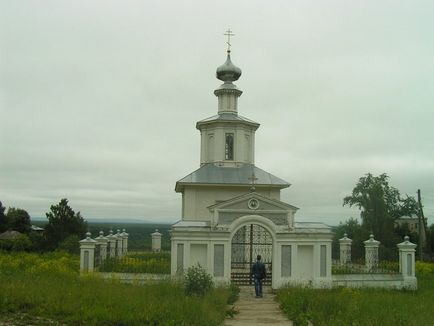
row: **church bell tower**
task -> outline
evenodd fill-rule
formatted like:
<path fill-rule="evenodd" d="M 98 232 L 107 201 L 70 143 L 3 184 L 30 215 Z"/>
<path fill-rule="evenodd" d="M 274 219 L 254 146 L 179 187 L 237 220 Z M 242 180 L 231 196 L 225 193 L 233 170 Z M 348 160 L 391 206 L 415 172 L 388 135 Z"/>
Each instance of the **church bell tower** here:
<path fill-rule="evenodd" d="M 238 100 L 243 92 L 233 83 L 240 78 L 242 73 L 241 69 L 234 65 L 231 59 L 230 43 L 228 39 L 228 45 L 226 61 L 216 69 L 216 78 L 223 82 L 214 92 L 218 100 L 217 114 L 197 122 L 196 127 L 201 133 L 200 168 L 180 180 L 176 183 L 175 191 L 183 194 L 182 219 L 192 221 L 211 221 L 213 213 L 209 206 L 248 193 L 253 189 L 259 194 L 271 199 L 280 200 L 280 190 L 290 186 L 287 182 L 255 166 L 255 133 L 259 126 L 257 122 L 253 121 L 238 114 Z M 228 36 L 233 35 L 228 30 Z"/>
<path fill-rule="evenodd" d="M 218 97 L 218 111 L 216 115 L 198 122 L 196 127 L 201 133 L 201 157 L 200 161 L 201 165 L 212 163 L 218 164 L 218 166 L 235 167 L 241 164 L 254 164 L 254 146 L 255 132 L 258 128 L 259 124 L 242 116 L 238 115 L 238 98 L 241 96 L 242 92 L 233 82 L 239 79 L 242 73 L 240 68 L 236 67 L 231 60 L 230 50 L 228 48 L 226 62 L 217 68 L 216 77 L 224 83 L 213 92 Z"/>

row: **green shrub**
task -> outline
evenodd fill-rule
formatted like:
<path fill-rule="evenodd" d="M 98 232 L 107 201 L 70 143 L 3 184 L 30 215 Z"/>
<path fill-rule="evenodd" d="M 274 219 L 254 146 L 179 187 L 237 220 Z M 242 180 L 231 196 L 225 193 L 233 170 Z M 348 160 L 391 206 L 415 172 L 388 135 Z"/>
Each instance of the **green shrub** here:
<path fill-rule="evenodd" d="M 14 239 L 0 240 L 0 250 L 15 251 L 24 251 L 28 250 L 32 247 L 32 243 L 27 235 L 23 234 L 21 234 Z"/>
<path fill-rule="evenodd" d="M 63 251 L 67 252 L 71 254 L 79 254 L 80 252 L 80 245 L 79 243 L 80 239 L 78 235 L 73 234 L 69 236 L 59 243 L 57 250 Z"/>
<path fill-rule="evenodd" d="M 434 264 L 432 263 L 426 262 L 416 261 L 416 276 L 428 276 L 434 274 Z"/>
<path fill-rule="evenodd" d="M 239 296 L 240 290 L 239 286 L 233 283 L 230 283 L 229 288 L 230 295 L 228 299 L 228 304 L 232 304 L 236 302 L 238 300 Z"/>
<path fill-rule="evenodd" d="M 190 267 L 187 271 L 184 278 L 185 287 L 185 291 L 187 295 L 192 296 L 196 295 L 197 296 L 203 296 L 208 292 L 213 289 L 213 283 L 212 276 L 206 272 L 206 270 L 198 264 Z"/>
<path fill-rule="evenodd" d="M 28 236 L 29 236 L 29 240 L 31 241 L 31 246 L 30 251 L 39 252 L 45 251 L 44 250 L 46 245 L 45 244 L 45 239 L 43 233 L 39 232 L 30 232 Z"/>

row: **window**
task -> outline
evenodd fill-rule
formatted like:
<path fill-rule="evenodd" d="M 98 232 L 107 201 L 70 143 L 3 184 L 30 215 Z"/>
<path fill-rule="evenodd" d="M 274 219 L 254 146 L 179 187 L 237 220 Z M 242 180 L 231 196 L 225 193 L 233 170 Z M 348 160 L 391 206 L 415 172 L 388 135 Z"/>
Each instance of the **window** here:
<path fill-rule="evenodd" d="M 226 133 L 225 138 L 225 160 L 233 160 L 234 158 L 234 134 L 232 133 Z"/>

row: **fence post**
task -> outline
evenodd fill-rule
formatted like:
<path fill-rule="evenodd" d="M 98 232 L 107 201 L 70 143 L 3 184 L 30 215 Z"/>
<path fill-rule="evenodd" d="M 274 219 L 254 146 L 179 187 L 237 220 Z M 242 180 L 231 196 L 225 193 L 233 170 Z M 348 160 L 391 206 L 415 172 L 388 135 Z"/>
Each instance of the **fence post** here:
<path fill-rule="evenodd" d="M 116 238 L 113 234 L 113 232 L 111 229 L 108 236 L 107 235 L 108 241 L 108 245 L 109 251 L 108 256 L 111 258 L 115 258 L 116 256 Z"/>
<path fill-rule="evenodd" d="M 123 229 L 121 234 L 123 242 L 122 247 L 124 256 L 125 255 L 126 255 L 128 251 L 128 238 L 129 234 L 128 233 L 127 234 L 125 229 Z"/>
<path fill-rule="evenodd" d="M 152 251 L 155 252 L 160 252 L 161 250 L 161 240 L 162 234 L 158 232 L 158 230 L 157 228 L 155 232 L 151 234 L 152 238 Z"/>
<path fill-rule="evenodd" d="M 365 247 L 365 264 L 367 271 L 370 271 L 378 267 L 378 260 L 379 262 L 378 254 L 378 250 L 380 243 L 380 242 L 374 239 L 374 235 L 372 233 L 369 240 L 364 241 Z"/>
<path fill-rule="evenodd" d="M 86 238 L 80 241 L 80 271 L 83 272 L 93 272 L 94 268 L 94 257 L 96 242 L 95 240 L 91 239 L 91 234 L 92 233 L 88 232 L 86 234 Z"/>
<path fill-rule="evenodd" d="M 351 262 L 351 249 L 352 239 L 351 239 L 347 237 L 347 233 L 345 233 L 343 238 L 339 239 L 340 249 L 340 264 L 344 265 Z"/>
<path fill-rule="evenodd" d="M 403 277 L 405 286 L 413 289 L 417 289 L 417 280 L 415 274 L 415 248 L 418 246 L 415 244 L 410 242 L 408 236 L 404 236 L 404 242 L 398 244 L 397 246 L 399 250 L 399 261 L 400 271 Z"/>
<path fill-rule="evenodd" d="M 119 258 L 122 257 L 123 253 L 123 239 L 120 232 L 120 229 L 117 229 L 117 231 L 116 235 L 115 235 L 117 239 L 116 238 L 117 244 L 117 250 L 116 254 Z"/>
<path fill-rule="evenodd" d="M 104 232 L 100 230 L 99 235 L 97 238 L 95 238 L 100 247 L 100 262 L 103 262 L 107 257 L 107 252 L 108 238 L 104 237 Z"/>

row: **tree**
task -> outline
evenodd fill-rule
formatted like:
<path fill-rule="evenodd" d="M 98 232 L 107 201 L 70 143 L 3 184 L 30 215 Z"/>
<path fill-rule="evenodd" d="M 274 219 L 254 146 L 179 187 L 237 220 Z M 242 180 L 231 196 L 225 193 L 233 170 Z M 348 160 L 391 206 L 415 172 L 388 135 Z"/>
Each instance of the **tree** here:
<path fill-rule="evenodd" d="M 48 223 L 45 228 L 48 248 L 53 249 L 57 248 L 60 243 L 70 236 L 73 235 L 83 238 L 87 229 L 87 222 L 83 218 L 79 212 L 75 213 L 73 209 L 68 204 L 68 199 L 61 199 L 60 204 L 50 206 L 50 212 L 46 213 L 48 219 Z"/>
<path fill-rule="evenodd" d="M 5 211 L 5 207 L 3 206 L 1 200 L 0 203 L 0 234 L 8 229 L 8 221 L 7 217 L 4 213 Z"/>
<path fill-rule="evenodd" d="M 400 198 L 399 203 L 399 204 L 392 213 L 394 214 L 392 214 L 395 219 L 403 216 L 407 216 L 411 217 L 411 216 L 415 215 L 419 216 L 420 212 L 420 208 L 418 203 L 416 199 L 412 196 L 405 195 L 407 196 L 404 199 Z"/>
<path fill-rule="evenodd" d="M 416 200 L 412 197 L 408 195 L 405 199 L 401 199 L 399 190 L 389 185 L 389 177 L 384 173 L 378 176 L 373 176 L 370 172 L 359 179 L 350 196 L 346 196 L 343 201 L 343 205 L 354 206 L 358 207 L 361 211 L 362 226 L 365 231 L 372 232 L 378 240 L 387 247 L 391 248 L 396 244 L 397 238 L 394 232 L 394 220 L 399 217 L 405 215 L 411 216 L 418 213 Z"/>
<path fill-rule="evenodd" d="M 72 254 L 79 254 L 80 252 L 80 246 L 79 242 L 81 239 L 78 235 L 74 234 L 69 236 L 61 242 L 59 244 L 57 248 L 59 250 L 65 251 Z"/>
<path fill-rule="evenodd" d="M 29 241 L 29 236 L 25 234 L 19 234 L 18 236 L 13 239 L 4 239 L 0 240 L 0 250 L 15 251 L 26 251 L 30 249 L 31 249 L 32 244 L 30 240 Z"/>
<path fill-rule="evenodd" d="M 333 250 L 333 254 L 335 258 L 339 257 L 339 239 L 343 238 L 346 233 L 347 237 L 353 240 L 351 250 L 352 254 L 352 258 L 356 260 L 364 258 L 364 246 L 363 241 L 368 240 L 369 232 L 363 229 L 363 228 L 357 219 L 353 218 L 350 218 L 343 223 L 342 222 L 338 225 L 334 231 Z"/>
<path fill-rule="evenodd" d="M 31 229 L 31 221 L 30 216 L 27 211 L 24 210 L 19 208 L 10 207 L 7 212 L 8 228 L 22 233 L 29 233 Z"/>

